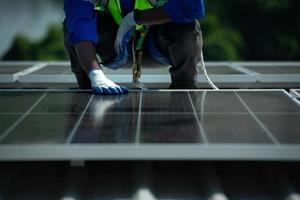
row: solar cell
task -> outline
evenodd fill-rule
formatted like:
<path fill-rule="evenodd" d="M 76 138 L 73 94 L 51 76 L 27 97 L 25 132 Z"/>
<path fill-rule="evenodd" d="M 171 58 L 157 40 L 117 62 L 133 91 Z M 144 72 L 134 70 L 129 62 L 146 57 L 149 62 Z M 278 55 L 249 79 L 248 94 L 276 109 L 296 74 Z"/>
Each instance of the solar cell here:
<path fill-rule="evenodd" d="M 268 143 L 272 143 L 272 141 L 264 131 L 257 123 L 250 114 L 207 114 L 201 117 L 201 122 L 206 133 L 207 138 L 209 143 L 253 143 L 257 144 Z"/>
<path fill-rule="evenodd" d="M 21 65 L 1 65 L 0 68 L 0 75 L 7 74 L 14 74 L 24 70 L 30 67 L 31 66 L 33 65 L 27 64 L 23 64 Z"/>
<path fill-rule="evenodd" d="M 299 144 L 300 142 L 300 113 L 296 114 L 277 114 L 279 115 L 273 114 L 258 114 L 257 117 L 272 133 L 278 140 L 280 143 L 285 144 L 289 143 L 290 144 Z"/>
<path fill-rule="evenodd" d="M 183 112 L 193 113 L 193 111 L 189 97 L 187 92 L 181 91 L 183 92 L 159 92 L 151 91 L 149 92 L 144 92 L 142 96 L 142 104 L 141 109 L 142 113 L 148 112 L 151 113 L 185 113 Z"/>
<path fill-rule="evenodd" d="M 91 98 L 91 94 L 87 92 L 76 93 L 64 92 L 66 93 L 58 92 L 50 92 L 52 93 L 47 93 L 47 94 L 42 100 L 32 111 L 32 113 L 43 113 L 47 114 L 52 113 L 82 113 L 90 98 Z"/>
<path fill-rule="evenodd" d="M 129 143 L 134 143 L 136 138 L 137 119 L 138 117 L 136 113 L 128 114 L 112 114 L 97 113 L 93 114 L 86 114 L 83 118 L 73 138 L 69 138 L 71 143 L 104 143 L 108 144 Z"/>
<path fill-rule="evenodd" d="M 213 91 L 195 92 L 191 91 L 189 93 L 195 107 L 196 112 L 201 113 L 248 113 L 248 112 L 241 102 L 238 97 L 234 92 L 222 91 L 217 92 Z"/>
<path fill-rule="evenodd" d="M 36 75 L 37 74 L 45 75 L 50 74 L 72 74 L 71 67 L 67 65 L 54 65 L 50 64 L 43 68 L 32 73 L 32 74 Z"/>
<path fill-rule="evenodd" d="M 88 107 L 86 112 L 87 114 L 108 113 L 136 113 L 139 111 L 140 95 L 141 97 L 140 92 L 134 91 L 136 92 L 130 92 L 130 93 L 126 95 L 114 96 L 99 96 L 95 95 L 91 101 L 90 105 Z M 76 98 L 75 101 L 77 101 Z"/>
<path fill-rule="evenodd" d="M 272 113 L 299 113 L 300 111 L 300 107 L 288 96 L 283 93 L 283 91 L 271 91 L 267 92 L 263 91 L 258 91 L 254 93 L 250 92 L 240 92 L 238 91 L 237 93 L 248 107 L 250 108 L 252 112 L 257 113 L 261 112 Z"/>
<path fill-rule="evenodd" d="M 228 66 L 224 65 L 225 66 L 212 66 L 214 67 L 210 66 L 210 68 L 208 65 L 207 69 L 207 73 L 210 74 L 222 75 L 223 73 L 223 75 L 230 74 L 243 74 L 243 73 L 232 68 Z"/>
<path fill-rule="evenodd" d="M 164 114 L 159 115 L 151 114 L 142 114 L 141 117 L 141 125 L 138 142 L 141 143 L 197 143 L 202 142 L 201 131 L 195 118 L 193 114 L 179 114 L 175 115 L 169 114 L 168 115 Z"/>
<path fill-rule="evenodd" d="M 0 138 L 1 136 L 4 132 L 5 131 L 15 122 L 17 121 L 17 119 L 21 117 L 21 114 L 0 114 L 0 120 L 1 124 L 0 129 Z"/>
<path fill-rule="evenodd" d="M 243 66 L 246 68 L 255 72 L 263 74 L 300 74 L 300 66 Z"/>
<path fill-rule="evenodd" d="M 50 144 L 64 143 L 75 125 L 80 115 L 69 115 L 47 114 L 29 114 L 0 142 L 3 144 Z"/>
<path fill-rule="evenodd" d="M 0 113 L 24 113 L 41 97 L 43 93 L 29 92 L 23 92 L 19 93 L 15 92 L 1 92 L 0 95 Z"/>

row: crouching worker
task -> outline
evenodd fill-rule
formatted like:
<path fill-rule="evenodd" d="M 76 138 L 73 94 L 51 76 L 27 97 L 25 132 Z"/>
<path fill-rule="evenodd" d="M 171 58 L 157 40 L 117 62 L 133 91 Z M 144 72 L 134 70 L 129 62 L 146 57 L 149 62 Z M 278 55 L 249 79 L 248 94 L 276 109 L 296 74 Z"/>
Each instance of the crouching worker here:
<path fill-rule="evenodd" d="M 95 93 L 100 94 L 124 94 L 129 92 L 126 87 L 120 86 L 108 79 L 102 71 L 103 67 L 107 67 L 113 69 L 117 69 L 125 65 L 132 55 L 132 42 L 137 35 L 141 38 L 141 42 L 137 42 L 138 45 L 142 45 L 153 58 L 164 64 L 168 64 L 171 66 L 170 71 L 172 83 L 169 88 L 176 89 L 192 89 L 197 87 L 197 66 L 201 59 L 202 39 L 199 20 L 204 16 L 204 4 L 203 0 L 94 0 L 65 0 L 64 4 L 65 16 L 64 28 L 65 44 L 71 63 L 72 70 L 76 76 L 79 88 L 84 89 L 88 89 L 92 88 Z M 96 58 L 98 53 L 100 61 Z"/>

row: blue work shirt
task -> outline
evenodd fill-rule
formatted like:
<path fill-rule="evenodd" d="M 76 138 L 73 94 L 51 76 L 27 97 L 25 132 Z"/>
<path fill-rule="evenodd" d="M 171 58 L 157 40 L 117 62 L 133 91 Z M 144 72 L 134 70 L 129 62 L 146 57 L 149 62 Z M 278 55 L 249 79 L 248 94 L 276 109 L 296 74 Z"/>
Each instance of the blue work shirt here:
<path fill-rule="evenodd" d="M 68 28 L 70 41 L 73 45 L 81 41 L 91 41 L 96 44 L 99 40 L 97 30 L 97 21 L 96 12 L 93 5 L 92 0 L 64 0 L 65 19 L 67 28 Z M 204 0 L 169 0 L 164 6 L 164 10 L 174 23 L 187 23 L 202 18 L 205 14 Z M 133 0 L 121 0 L 122 11 L 126 13 L 133 10 Z"/>

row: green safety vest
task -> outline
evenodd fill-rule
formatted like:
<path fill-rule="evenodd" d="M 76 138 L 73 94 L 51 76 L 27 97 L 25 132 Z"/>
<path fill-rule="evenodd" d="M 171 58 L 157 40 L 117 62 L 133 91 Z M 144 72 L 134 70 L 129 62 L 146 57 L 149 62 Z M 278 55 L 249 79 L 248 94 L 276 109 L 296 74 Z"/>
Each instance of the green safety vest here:
<path fill-rule="evenodd" d="M 96 0 L 95 5 L 95 9 L 101 11 L 107 11 L 111 14 L 114 19 L 116 23 L 120 25 L 121 22 L 123 17 L 122 15 L 122 11 L 121 7 L 120 0 L 109 0 L 105 1 L 107 2 L 105 6 L 105 2 L 104 4 L 103 0 Z M 141 10 L 145 10 L 157 7 L 163 6 L 168 0 L 156 0 L 155 3 L 156 1 L 155 5 L 149 0 L 135 0 L 135 2 L 134 9 Z"/>
<path fill-rule="evenodd" d="M 94 0 L 95 8 L 95 10 L 102 11 L 110 13 L 116 23 L 119 25 L 121 24 L 123 18 L 120 0 Z M 168 0 L 135 0 L 135 2 L 134 9 L 141 10 L 145 10 L 163 6 Z M 148 27 L 144 25 L 136 25 L 135 29 L 141 33 L 140 37 L 137 41 L 135 48 L 137 50 L 141 49 L 146 35 L 148 31 Z"/>

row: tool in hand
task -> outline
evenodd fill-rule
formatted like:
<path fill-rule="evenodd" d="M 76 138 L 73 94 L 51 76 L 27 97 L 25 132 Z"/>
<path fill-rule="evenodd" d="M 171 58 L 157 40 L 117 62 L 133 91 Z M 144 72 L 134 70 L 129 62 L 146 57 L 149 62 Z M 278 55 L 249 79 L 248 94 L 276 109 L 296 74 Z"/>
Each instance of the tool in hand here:
<path fill-rule="evenodd" d="M 145 26 L 142 31 L 136 31 L 134 35 L 133 43 L 132 47 L 133 55 L 133 62 L 132 66 L 133 72 L 133 84 L 136 88 L 144 90 L 147 89 L 144 85 L 140 80 L 142 72 L 142 65 L 143 55 L 143 51 L 142 49 L 145 38 L 149 30 L 149 26 Z"/>

